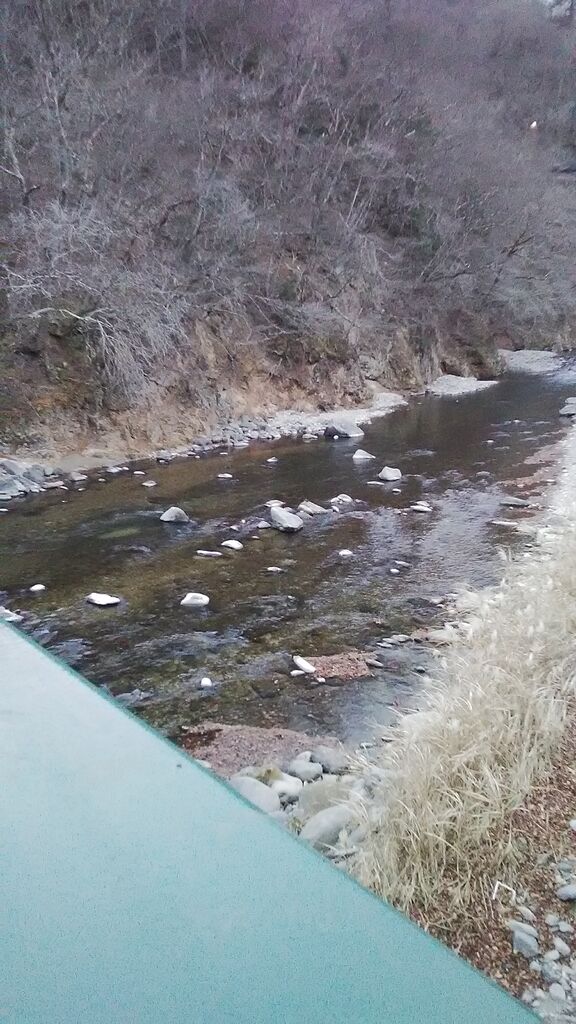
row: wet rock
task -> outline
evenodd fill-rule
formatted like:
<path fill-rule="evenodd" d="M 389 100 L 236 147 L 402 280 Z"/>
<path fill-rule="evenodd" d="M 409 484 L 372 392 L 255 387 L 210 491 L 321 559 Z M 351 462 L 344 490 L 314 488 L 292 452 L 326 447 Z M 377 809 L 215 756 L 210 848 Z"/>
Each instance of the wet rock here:
<path fill-rule="evenodd" d="M 347 754 L 344 749 L 340 749 L 323 745 L 320 745 L 312 750 L 311 757 L 312 761 L 321 765 L 323 770 L 331 774 L 342 774 L 347 771 L 349 764 L 349 759 Z"/>
<path fill-rule="evenodd" d="M 181 606 L 188 607 L 204 607 L 208 605 L 210 600 L 208 596 L 197 592 L 188 592 L 180 602 Z"/>
<path fill-rule="evenodd" d="M 238 551 L 243 549 L 243 545 L 239 540 L 230 539 L 222 542 L 221 546 L 233 550 Z"/>
<path fill-rule="evenodd" d="M 331 499 L 331 504 L 335 505 L 344 504 L 349 504 L 353 502 L 352 497 L 344 493 L 342 493 Z"/>
<path fill-rule="evenodd" d="M 528 500 L 511 496 L 501 500 L 500 504 L 505 507 L 516 508 L 528 508 L 531 504 Z"/>
<path fill-rule="evenodd" d="M 337 805 L 320 811 L 308 820 L 300 834 L 301 838 L 309 843 L 317 849 L 322 850 L 332 847 L 337 843 L 341 832 L 351 823 L 353 816 L 352 810 L 344 805 Z"/>
<path fill-rule="evenodd" d="M 74 471 L 69 474 L 69 480 L 73 483 L 80 483 L 86 481 L 88 478 L 87 474 L 85 474 L 79 471 Z"/>
<path fill-rule="evenodd" d="M 343 421 L 327 426 L 324 431 L 324 438 L 332 440 L 356 438 L 364 437 L 364 433 L 359 426 L 352 421 Z"/>
<path fill-rule="evenodd" d="M 396 481 L 402 478 L 402 473 L 398 468 L 394 468 L 385 466 L 378 475 L 379 479 L 388 482 Z"/>
<path fill-rule="evenodd" d="M 340 558 L 349 558 L 353 557 L 353 551 L 349 549 L 343 549 L 339 550 L 338 554 Z"/>
<path fill-rule="evenodd" d="M 0 605 L 0 621 L 16 624 L 23 621 L 23 616 L 4 607 Z"/>
<path fill-rule="evenodd" d="M 207 549 L 197 549 L 196 554 L 197 556 L 204 557 L 215 558 L 219 558 L 223 557 L 223 553 L 219 551 L 214 551 Z"/>
<path fill-rule="evenodd" d="M 274 526 L 282 532 L 297 532 L 302 529 L 304 524 L 302 519 L 296 514 L 278 506 L 273 506 L 270 510 L 271 519 Z"/>
<path fill-rule="evenodd" d="M 182 509 L 176 506 L 171 506 L 160 516 L 160 520 L 164 522 L 181 524 L 182 523 L 187 523 L 190 521 L 186 512 Z"/>
<path fill-rule="evenodd" d="M 277 812 L 281 810 L 281 805 L 279 795 L 268 786 L 258 780 L 247 775 L 235 774 L 230 780 L 230 785 L 242 796 L 256 807 L 261 810 L 267 813 Z"/>
<path fill-rule="evenodd" d="M 313 502 L 304 499 L 298 506 L 298 511 L 311 516 L 325 514 L 329 511 L 321 506 Z"/>
<path fill-rule="evenodd" d="M 293 657 L 293 661 L 297 669 L 307 674 L 312 674 L 312 675 L 316 673 L 316 669 L 314 665 L 305 659 L 297 655 Z"/>
<path fill-rule="evenodd" d="M 229 480 L 233 479 L 233 474 L 229 473 L 220 473 L 217 475 L 218 479 L 225 480 Z"/>
<path fill-rule="evenodd" d="M 149 488 L 157 486 L 157 485 L 156 481 L 151 480 L 147 480 L 142 483 L 143 488 L 144 487 Z"/>
<path fill-rule="evenodd" d="M 30 593 L 38 593 L 42 592 L 46 590 L 46 586 L 42 584 L 33 584 L 29 589 Z"/>
<path fill-rule="evenodd" d="M 376 457 L 368 452 L 362 449 L 357 449 L 352 457 L 354 461 L 358 462 L 375 460 Z"/>
<path fill-rule="evenodd" d="M 93 592 L 86 596 L 86 601 L 91 604 L 100 607 L 111 607 L 119 604 L 121 599 L 105 593 Z"/>
<path fill-rule="evenodd" d="M 411 511 L 422 513 L 430 513 L 433 511 L 431 507 L 428 502 L 422 501 L 418 501 L 410 506 Z"/>
<path fill-rule="evenodd" d="M 0 473 L 0 500 L 9 500 L 16 497 L 20 494 L 24 493 L 16 479 L 6 474 Z"/>
<path fill-rule="evenodd" d="M 523 919 L 523 920 L 533 924 L 536 920 L 536 915 L 527 907 L 523 905 L 519 905 L 516 909 Z"/>

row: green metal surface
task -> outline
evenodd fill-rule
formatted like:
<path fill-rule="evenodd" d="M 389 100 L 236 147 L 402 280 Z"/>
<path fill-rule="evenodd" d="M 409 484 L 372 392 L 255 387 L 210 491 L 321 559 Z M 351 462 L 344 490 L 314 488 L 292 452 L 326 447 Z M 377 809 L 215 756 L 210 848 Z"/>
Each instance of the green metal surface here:
<path fill-rule="evenodd" d="M 0 625 L 0 916 L 2 923 L 0 966 L 0 1020 L 9 1024 L 425 1024 L 528 1024 L 533 1015 L 449 952 L 258 812 L 178 750 L 9 627 Z"/>

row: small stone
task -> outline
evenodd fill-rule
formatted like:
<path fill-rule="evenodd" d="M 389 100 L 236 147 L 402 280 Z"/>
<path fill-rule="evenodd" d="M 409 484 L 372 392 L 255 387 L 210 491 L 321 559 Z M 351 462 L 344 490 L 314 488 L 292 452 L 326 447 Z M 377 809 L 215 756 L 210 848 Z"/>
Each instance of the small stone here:
<path fill-rule="evenodd" d="M 553 941 L 555 949 L 561 957 L 569 957 L 571 953 L 570 947 L 563 939 L 559 937 L 555 937 Z"/>
<path fill-rule="evenodd" d="M 218 479 L 227 480 L 233 479 L 233 474 L 229 473 L 219 473 L 218 475 Z"/>
<path fill-rule="evenodd" d="M 569 826 L 572 831 L 576 832 L 576 817 L 575 819 L 571 819 L 569 823 Z"/>
<path fill-rule="evenodd" d="M 370 461 L 375 459 L 375 456 L 362 449 L 357 449 L 352 457 L 354 461 Z"/>
<path fill-rule="evenodd" d="M 276 566 L 269 566 L 271 567 L 267 567 L 266 571 L 270 573 L 277 574 L 284 573 L 286 570 L 280 567 Z"/>
<path fill-rule="evenodd" d="M 401 571 L 397 568 L 393 567 L 389 569 L 390 574 L 394 575 L 398 575 L 400 572 Z"/>
<path fill-rule="evenodd" d="M 556 896 L 563 901 L 572 901 L 576 900 L 576 883 L 571 883 L 560 886 L 556 891 Z"/>
<path fill-rule="evenodd" d="M 308 500 L 303 500 L 298 506 L 298 511 L 313 516 L 315 515 L 326 514 L 328 510 L 317 504 Z"/>
<path fill-rule="evenodd" d="M 230 539 L 222 542 L 221 546 L 233 550 L 238 551 L 243 549 L 243 545 L 239 540 Z"/>
<path fill-rule="evenodd" d="M 146 480 L 148 481 L 143 481 L 142 486 L 148 488 L 157 486 L 156 482 L 152 480 Z"/>
<path fill-rule="evenodd" d="M 559 925 L 560 921 L 558 915 L 547 913 L 544 919 L 546 924 L 551 928 L 555 928 Z"/>
<path fill-rule="evenodd" d="M 87 480 L 88 476 L 81 472 L 77 471 L 73 471 L 69 476 L 70 481 L 74 483 L 79 483 Z"/>
<path fill-rule="evenodd" d="M 560 966 L 556 963 L 546 961 L 542 963 L 541 972 L 542 979 L 548 984 L 559 980 L 561 976 L 561 971 Z"/>
<path fill-rule="evenodd" d="M 190 607 L 204 607 L 208 605 L 210 600 L 208 596 L 197 592 L 188 592 L 180 602 L 181 606 Z"/>
<path fill-rule="evenodd" d="M 282 803 L 292 803 L 297 800 L 303 787 L 303 781 L 299 778 L 287 773 L 282 773 L 280 778 L 274 780 L 271 784 L 271 788 L 279 797 Z"/>
<path fill-rule="evenodd" d="M 415 512 L 424 513 L 430 513 L 433 511 L 428 502 L 420 501 L 410 506 L 410 510 Z"/>
<path fill-rule="evenodd" d="M 523 931 L 515 929 L 513 932 L 513 951 L 520 954 L 530 960 L 539 954 L 539 945 L 537 939 L 533 936 Z"/>
<path fill-rule="evenodd" d="M 559 921 L 558 928 L 561 933 L 567 934 L 571 934 L 575 931 L 572 925 L 565 921 Z"/>
<path fill-rule="evenodd" d="M 318 849 L 325 850 L 337 844 L 341 831 L 352 821 L 352 810 L 343 804 L 325 808 L 312 816 L 304 826 L 300 834 L 302 838 Z"/>
<path fill-rule="evenodd" d="M 353 557 L 353 551 L 349 549 L 341 549 L 338 553 L 339 557 L 344 558 L 348 558 Z"/>
<path fill-rule="evenodd" d="M 557 961 L 560 959 L 560 953 L 557 949 L 553 949 L 546 952 L 543 957 L 544 961 L 549 963 Z"/>
<path fill-rule="evenodd" d="M 536 915 L 527 907 L 523 905 L 519 905 L 516 909 L 521 916 L 524 920 L 530 923 L 534 923 L 536 919 Z"/>
<path fill-rule="evenodd" d="M 550 985 L 549 989 L 549 993 L 552 998 L 559 1001 L 565 1001 L 566 997 L 566 994 L 562 985 L 557 982 L 555 982 Z"/>
<path fill-rule="evenodd" d="M 278 458 L 276 457 L 271 457 L 266 460 L 267 464 L 274 464 L 278 463 Z"/>
<path fill-rule="evenodd" d="M 189 518 L 184 510 L 176 506 L 170 506 L 160 517 L 161 522 L 176 523 L 189 523 Z"/>
<path fill-rule="evenodd" d="M 508 919 L 505 926 L 514 932 L 518 931 L 538 939 L 538 931 L 530 924 L 523 921 L 512 919 Z"/>
<path fill-rule="evenodd" d="M 101 607 L 111 607 L 119 604 L 121 599 L 120 598 L 103 593 L 94 592 L 87 595 L 86 600 L 89 603 Z"/>
<path fill-rule="evenodd" d="M 313 761 L 321 765 L 324 770 L 331 774 L 341 774 L 347 771 L 349 767 L 349 759 L 345 750 L 323 745 L 318 745 L 312 752 L 311 757 Z"/>
<path fill-rule="evenodd" d="M 208 677 L 203 677 L 200 681 L 200 686 L 203 690 L 204 689 L 212 688 L 214 684 L 213 684 L 212 680 Z"/>
<path fill-rule="evenodd" d="M 29 590 L 32 593 L 38 593 L 42 592 L 46 590 L 46 586 L 42 584 L 35 584 L 30 587 Z"/>
<path fill-rule="evenodd" d="M 281 810 L 280 798 L 272 789 L 257 779 L 244 775 L 236 774 L 230 778 L 230 785 L 242 796 L 259 809 L 268 813 L 272 813 Z"/>
<path fill-rule="evenodd" d="M 305 760 L 300 756 L 290 763 L 288 767 L 289 773 L 305 782 L 311 782 L 322 777 L 322 766 L 315 762 L 309 760 Z"/>
<path fill-rule="evenodd" d="M 348 504 L 353 502 L 352 497 L 346 494 L 340 494 L 330 500 L 332 504 Z"/>
<path fill-rule="evenodd" d="M 297 532 L 303 528 L 304 524 L 302 519 L 294 513 L 278 506 L 273 506 L 270 510 L 272 524 L 278 529 L 283 532 Z"/>
<path fill-rule="evenodd" d="M 206 549 L 197 549 L 196 554 L 197 556 L 204 557 L 220 558 L 223 557 L 223 553 L 219 551 L 214 551 Z"/>
<path fill-rule="evenodd" d="M 500 504 L 505 507 L 518 508 L 523 508 L 530 507 L 530 502 L 527 500 L 511 496 L 505 498 L 501 500 Z"/>
<path fill-rule="evenodd" d="M 388 482 L 396 481 L 402 478 L 402 473 L 398 468 L 394 468 L 385 466 L 378 475 L 379 479 Z"/>
<path fill-rule="evenodd" d="M 296 668 L 307 674 L 314 675 L 316 671 L 315 667 L 308 661 L 300 656 L 297 655 L 292 657 Z"/>

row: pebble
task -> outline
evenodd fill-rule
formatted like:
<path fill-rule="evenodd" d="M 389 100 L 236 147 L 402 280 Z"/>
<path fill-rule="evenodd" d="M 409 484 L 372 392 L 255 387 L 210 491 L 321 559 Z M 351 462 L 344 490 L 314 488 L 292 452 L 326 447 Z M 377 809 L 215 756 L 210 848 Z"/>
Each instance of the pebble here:
<path fill-rule="evenodd" d="M 393 567 L 389 569 L 390 574 L 397 575 L 401 572 L 400 571 L 398 568 L 396 568 Z"/>
<path fill-rule="evenodd" d="M 32 593 L 37 593 L 45 591 L 46 589 L 45 585 L 41 584 L 35 584 L 30 587 L 29 590 Z"/>
<path fill-rule="evenodd" d="M 560 922 L 559 916 L 551 913 L 547 913 L 545 917 L 545 922 L 550 928 L 554 928 L 558 926 Z"/>
<path fill-rule="evenodd" d="M 300 656 L 296 655 L 297 656 L 293 656 L 293 661 L 297 668 L 306 674 L 310 674 L 314 675 L 316 671 L 315 667 L 308 661 Z"/>
<path fill-rule="evenodd" d="M 341 549 L 338 553 L 339 557 L 344 558 L 354 557 L 353 556 L 353 552 L 349 549 Z"/>
<path fill-rule="evenodd" d="M 281 806 L 280 799 L 277 793 L 260 781 L 249 776 L 236 774 L 230 778 L 230 785 L 248 801 L 261 810 L 270 813 L 281 810 Z"/>
<path fill-rule="evenodd" d="M 222 479 L 226 480 L 233 479 L 233 475 L 230 473 L 219 473 L 218 475 L 218 479 Z"/>
<path fill-rule="evenodd" d="M 400 469 L 391 467 L 385 466 L 378 475 L 379 479 L 389 482 L 398 480 L 402 478 L 402 474 Z"/>
<path fill-rule="evenodd" d="M 237 551 L 243 549 L 243 544 L 237 540 L 232 539 L 222 542 L 221 546 L 230 549 Z"/>
<path fill-rule="evenodd" d="M 212 688 L 214 684 L 213 684 L 212 680 L 208 677 L 203 677 L 200 681 L 200 687 L 204 689 Z"/>
<path fill-rule="evenodd" d="M 555 949 L 561 957 L 569 957 L 571 953 L 570 947 L 564 940 L 559 937 L 554 937 L 554 945 Z"/>
<path fill-rule="evenodd" d="M 354 461 L 370 461 L 375 459 L 375 456 L 366 451 L 362 449 L 357 449 L 352 457 Z"/>
<path fill-rule="evenodd" d="M 315 503 L 308 500 L 303 500 L 298 506 L 298 511 L 302 512 L 309 515 L 315 515 L 326 514 L 328 510 L 318 504 Z"/>
<path fill-rule="evenodd" d="M 271 519 L 274 526 L 281 531 L 291 533 L 296 532 L 302 529 L 304 524 L 303 520 L 296 514 L 283 508 L 274 505 L 270 510 Z"/>
<path fill-rule="evenodd" d="M 527 922 L 513 919 L 506 920 L 506 927 L 514 932 L 521 932 L 537 939 L 538 937 L 538 933 L 537 929 Z"/>
<path fill-rule="evenodd" d="M 147 480 L 142 483 L 142 486 L 148 488 L 152 487 L 157 486 L 156 482 L 152 480 Z"/>
<path fill-rule="evenodd" d="M 517 929 L 513 929 L 513 948 L 514 952 L 518 953 L 530 960 L 539 953 L 539 945 L 537 939 L 533 935 Z"/>
<path fill-rule="evenodd" d="M 141 470 L 137 470 L 133 471 L 133 473 L 134 476 L 143 476 L 145 475 L 145 471 Z"/>
<path fill-rule="evenodd" d="M 266 460 L 267 464 L 274 464 L 278 463 L 278 458 L 276 457 L 271 457 Z"/>
<path fill-rule="evenodd" d="M 196 554 L 197 556 L 204 557 L 220 558 L 224 556 L 221 551 L 215 551 L 204 549 L 197 549 Z"/>
<path fill-rule="evenodd" d="M 550 985 L 549 989 L 549 993 L 552 998 L 559 1001 L 564 1001 L 566 998 L 566 994 L 561 984 L 555 982 Z"/>
<path fill-rule="evenodd" d="M 563 901 L 572 901 L 576 900 L 576 883 L 570 883 L 560 886 L 556 891 L 556 896 Z"/>
<path fill-rule="evenodd" d="M 182 509 L 176 506 L 170 506 L 160 517 L 161 522 L 176 523 L 189 523 L 189 518 L 186 512 Z"/>
<path fill-rule="evenodd" d="M 560 959 L 560 953 L 557 949 L 553 949 L 546 952 L 543 957 L 543 960 L 549 963 L 557 961 Z"/>
<path fill-rule="evenodd" d="M 280 567 L 276 566 L 269 566 L 266 570 L 267 572 L 275 574 L 284 573 L 286 570 Z"/>
<path fill-rule="evenodd" d="M 571 830 L 576 832 L 576 818 L 571 820 L 570 819 L 569 826 Z"/>

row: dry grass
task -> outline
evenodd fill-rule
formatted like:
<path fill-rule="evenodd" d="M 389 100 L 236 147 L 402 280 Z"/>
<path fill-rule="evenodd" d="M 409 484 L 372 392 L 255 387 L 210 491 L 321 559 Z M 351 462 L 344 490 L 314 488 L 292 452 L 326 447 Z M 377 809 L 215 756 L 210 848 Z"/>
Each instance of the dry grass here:
<path fill-rule="evenodd" d="M 449 647 L 427 692 L 425 709 L 402 718 L 394 732 L 394 740 L 384 748 L 377 766 L 384 771 L 372 805 L 366 808 L 369 831 L 353 868 L 362 882 L 395 904 L 414 913 L 424 925 L 441 917 L 447 926 L 471 906 L 479 914 L 495 880 L 512 878 L 518 853 L 511 838 L 511 818 L 536 783 L 545 776 L 560 745 L 576 680 L 576 447 L 573 433 L 566 441 L 566 469 L 549 516 L 549 525 L 539 530 L 536 547 L 509 565 L 501 586 L 467 597 L 468 621 L 465 638 Z"/>

